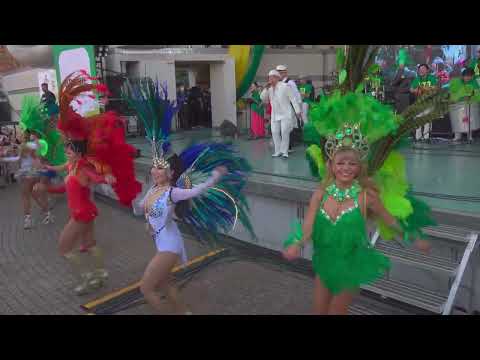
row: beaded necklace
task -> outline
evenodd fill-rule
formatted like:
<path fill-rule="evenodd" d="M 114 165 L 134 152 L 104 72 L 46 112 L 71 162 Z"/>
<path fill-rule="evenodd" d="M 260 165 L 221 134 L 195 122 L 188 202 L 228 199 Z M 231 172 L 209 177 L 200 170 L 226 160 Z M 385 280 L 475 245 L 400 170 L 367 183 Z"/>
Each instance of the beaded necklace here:
<path fill-rule="evenodd" d="M 349 199 L 356 198 L 359 193 L 360 193 L 361 189 L 361 188 L 357 180 L 354 180 L 350 188 L 345 189 L 341 189 L 337 186 L 335 182 L 327 187 L 326 189 L 326 193 L 331 196 L 338 202 L 344 202 L 344 201 Z"/>

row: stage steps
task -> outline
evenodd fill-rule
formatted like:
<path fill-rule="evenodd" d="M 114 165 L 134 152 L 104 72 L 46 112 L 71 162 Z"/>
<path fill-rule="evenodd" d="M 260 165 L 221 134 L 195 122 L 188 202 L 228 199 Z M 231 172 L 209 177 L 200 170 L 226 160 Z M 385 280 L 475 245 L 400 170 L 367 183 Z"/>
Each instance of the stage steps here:
<path fill-rule="evenodd" d="M 352 304 L 349 308 L 349 315 L 385 315 L 380 312 L 373 310 L 371 306 L 366 306 L 362 305 Z"/>
<path fill-rule="evenodd" d="M 349 315 L 392 315 L 396 316 L 403 315 L 429 315 L 431 312 L 424 311 L 420 311 L 416 308 L 409 305 L 401 304 L 396 301 L 383 299 L 377 296 L 374 297 L 365 291 L 361 291 L 360 295 L 355 298 L 349 309 Z"/>
<path fill-rule="evenodd" d="M 450 276 L 455 275 L 459 263 L 450 259 L 444 257 L 432 255 L 427 255 L 415 250 L 408 248 L 404 248 L 393 242 L 377 242 L 376 248 L 392 260 L 417 267 L 423 269 L 438 272 L 442 272 Z"/>
<path fill-rule="evenodd" d="M 447 297 L 427 290 L 421 287 L 409 284 L 405 282 L 392 280 L 393 279 L 381 279 L 371 285 L 362 286 L 362 289 L 375 293 L 386 299 L 390 298 L 401 302 L 410 305 L 435 313 L 440 313 L 443 311 L 443 307 L 447 299 Z"/>
<path fill-rule="evenodd" d="M 478 234 L 472 230 L 446 225 L 440 225 L 435 227 L 427 228 L 423 232 L 434 241 L 439 238 L 453 247 L 461 247 L 463 252 L 460 259 L 453 259 L 435 255 L 423 254 L 412 248 L 405 248 L 395 242 L 385 242 L 379 239 L 378 230 L 372 237 L 372 244 L 380 251 L 390 258 L 393 263 L 399 263 L 416 268 L 427 270 L 436 274 L 440 273 L 449 277 L 449 290 L 448 294 L 437 293 L 407 282 L 395 280 L 387 277 L 369 285 L 363 286 L 362 290 L 372 293 L 383 299 L 392 299 L 401 303 L 436 314 L 449 315 L 452 311 L 457 293 L 465 272 L 466 267 L 477 244 Z M 471 289 L 474 284 L 470 284 Z"/>

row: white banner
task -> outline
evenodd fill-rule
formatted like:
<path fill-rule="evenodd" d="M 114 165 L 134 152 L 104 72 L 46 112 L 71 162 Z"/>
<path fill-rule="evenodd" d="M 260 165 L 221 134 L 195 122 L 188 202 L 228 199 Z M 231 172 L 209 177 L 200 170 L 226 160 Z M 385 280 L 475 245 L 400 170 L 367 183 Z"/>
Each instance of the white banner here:
<path fill-rule="evenodd" d="M 85 48 L 78 48 L 74 49 L 61 51 L 59 58 L 60 81 L 63 81 L 66 77 L 72 73 L 80 70 L 84 70 L 89 74 L 91 74 L 90 61 L 89 55 Z M 78 113 L 83 116 L 89 116 L 99 112 L 99 105 L 97 100 L 90 97 L 94 93 L 88 92 L 77 97 L 71 104 L 72 108 Z"/>

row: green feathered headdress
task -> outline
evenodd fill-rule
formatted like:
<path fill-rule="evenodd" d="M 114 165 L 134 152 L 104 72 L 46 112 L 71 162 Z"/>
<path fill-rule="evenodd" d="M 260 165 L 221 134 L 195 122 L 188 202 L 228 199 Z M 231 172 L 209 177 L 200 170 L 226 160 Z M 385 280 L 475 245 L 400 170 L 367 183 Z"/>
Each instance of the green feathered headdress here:
<path fill-rule="evenodd" d="M 45 113 L 38 97 L 34 96 L 24 96 L 22 100 L 21 111 L 19 123 L 20 127 L 22 131 L 32 131 L 38 134 L 42 137 L 45 136 L 45 130 L 47 125 L 48 119 Z"/>
<path fill-rule="evenodd" d="M 324 177 L 326 169 L 325 162 L 327 158 L 324 146 L 328 137 L 335 136 L 338 130 L 342 128 L 346 124 L 358 124 L 362 135 L 369 145 L 374 143 L 390 134 L 394 134 L 399 125 L 403 121 L 400 116 L 395 114 L 391 106 L 382 104 L 373 97 L 357 92 L 349 92 L 344 95 L 338 90 L 330 96 L 322 98 L 319 103 L 312 104 L 309 113 L 309 121 L 304 128 L 304 141 L 308 145 L 307 154 L 307 158 L 313 175 L 319 177 Z M 370 158 L 372 154 L 367 157 Z"/>
<path fill-rule="evenodd" d="M 309 123 L 314 129 L 320 137 L 327 137 L 334 134 L 347 123 L 359 124 L 361 133 L 368 142 L 372 143 L 396 130 L 401 121 L 400 116 L 396 115 L 391 106 L 383 104 L 371 97 L 361 93 L 349 92 L 343 96 L 338 90 L 330 96 L 322 98 L 320 102 L 313 104 L 309 113 Z"/>

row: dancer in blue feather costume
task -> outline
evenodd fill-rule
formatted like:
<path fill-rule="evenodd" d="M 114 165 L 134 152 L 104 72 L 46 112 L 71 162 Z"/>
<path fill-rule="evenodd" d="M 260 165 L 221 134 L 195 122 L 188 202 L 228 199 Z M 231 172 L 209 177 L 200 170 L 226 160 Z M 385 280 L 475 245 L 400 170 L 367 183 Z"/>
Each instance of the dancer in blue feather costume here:
<path fill-rule="evenodd" d="M 153 163 L 150 174 L 153 180 L 153 185 L 146 194 L 134 207 L 145 216 L 148 228 L 158 251 L 146 268 L 140 288 L 147 302 L 158 312 L 162 311 L 161 301 L 155 290 L 165 288 L 168 299 L 173 306 L 175 313 L 190 314 L 185 304 L 179 299 L 177 290 L 171 283 L 169 277 L 174 266 L 187 260 L 183 239 L 174 219 L 174 215 L 192 227 L 198 239 L 204 239 L 210 234 L 229 233 L 239 219 L 252 236 L 255 237 L 248 215 L 248 206 L 242 191 L 251 168 L 247 161 L 240 157 L 231 144 L 213 143 L 193 144 L 180 153 L 167 156 L 170 149 L 169 138 L 172 118 L 178 110 L 178 105 L 168 99 L 166 87 L 159 87 L 158 83 L 146 78 L 137 83 L 128 83 L 124 95 L 130 106 L 135 109 L 144 123 L 148 139 L 152 145 Z"/>

